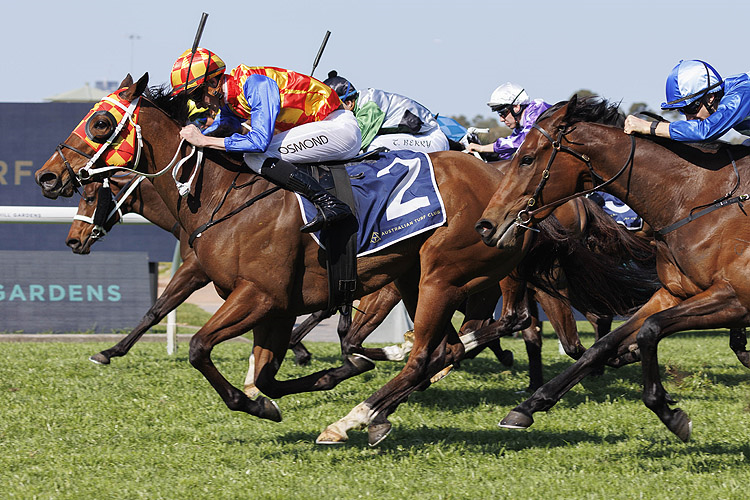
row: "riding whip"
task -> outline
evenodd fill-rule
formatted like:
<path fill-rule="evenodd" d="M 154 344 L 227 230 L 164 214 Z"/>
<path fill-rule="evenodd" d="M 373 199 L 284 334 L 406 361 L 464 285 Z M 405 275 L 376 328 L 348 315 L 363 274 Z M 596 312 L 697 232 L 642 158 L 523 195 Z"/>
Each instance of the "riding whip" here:
<path fill-rule="evenodd" d="M 316 57 L 313 64 L 312 69 L 309 76 L 312 76 L 319 62 L 328 40 L 331 33 L 330 31 L 326 31 L 322 42 Z"/>
<path fill-rule="evenodd" d="M 189 81 L 190 75 L 190 71 L 195 53 L 196 53 L 198 46 L 200 42 L 205 25 L 208 15 L 207 13 L 203 12 L 199 24 L 192 47 L 191 51 L 191 55 L 189 63 L 187 72 L 187 76 L 185 85 L 185 89 L 187 92 Z M 208 63 L 205 67 L 208 68 Z M 205 74 L 204 79 L 205 81 Z"/>

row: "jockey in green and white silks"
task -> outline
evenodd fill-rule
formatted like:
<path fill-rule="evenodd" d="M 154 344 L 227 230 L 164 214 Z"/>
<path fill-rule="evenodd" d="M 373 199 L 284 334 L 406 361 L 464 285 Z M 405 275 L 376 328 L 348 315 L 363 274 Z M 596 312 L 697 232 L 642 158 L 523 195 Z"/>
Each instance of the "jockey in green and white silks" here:
<path fill-rule="evenodd" d="M 449 142 L 431 111 L 413 99 L 397 94 L 370 88 L 360 93 L 348 80 L 337 75 L 337 71 L 331 71 L 324 83 L 330 86 L 339 96 L 347 108 L 353 111 L 359 125 L 362 137 L 362 151 L 370 151 L 382 146 L 390 150 L 407 150 L 429 152 L 449 150 Z"/>

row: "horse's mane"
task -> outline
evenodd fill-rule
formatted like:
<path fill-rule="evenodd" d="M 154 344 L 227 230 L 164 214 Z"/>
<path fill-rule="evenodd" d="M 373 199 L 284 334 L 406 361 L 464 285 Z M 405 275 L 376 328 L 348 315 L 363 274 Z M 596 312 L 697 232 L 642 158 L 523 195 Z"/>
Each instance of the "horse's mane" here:
<path fill-rule="evenodd" d="M 620 103 L 612 103 L 596 95 L 580 97 L 575 96 L 569 101 L 562 101 L 555 104 L 548 109 L 540 116 L 538 122 L 550 117 L 556 112 L 570 103 L 574 104 L 568 108 L 564 121 L 568 126 L 580 122 L 588 122 L 614 126 L 621 128 L 624 126 L 625 115 L 620 111 L 619 107 Z"/>
<path fill-rule="evenodd" d="M 166 84 L 163 84 L 158 86 L 150 87 L 145 91 L 144 96 L 148 99 L 159 109 L 176 122 L 182 126 L 187 123 L 189 114 L 188 99 L 185 93 L 176 95 L 171 95 L 171 87 Z M 238 153 L 224 152 L 207 148 L 206 147 L 205 152 L 207 156 L 212 158 L 218 162 L 228 161 L 235 166 L 241 165 L 243 161 L 242 155 Z M 222 128 L 216 130 L 208 135 L 219 137 L 225 137 L 231 135 L 232 131 Z"/>
<path fill-rule="evenodd" d="M 585 234 L 580 237 L 571 237 L 555 217 L 550 216 L 539 224 L 540 233 L 532 248 L 517 268 L 519 276 L 547 293 L 567 301 L 580 311 L 601 314 L 630 314 L 647 301 L 660 286 L 655 268 L 655 252 L 649 243 L 620 226 L 590 200 L 584 199 L 589 219 Z M 560 271 L 564 277 L 567 288 L 567 297 L 560 295 Z"/>
<path fill-rule="evenodd" d="M 166 83 L 158 86 L 150 87 L 145 91 L 144 96 L 151 101 L 154 105 L 165 113 L 171 118 L 180 124 L 187 123 L 189 111 L 188 104 L 188 99 L 186 93 L 181 93 L 177 95 L 171 95 L 171 89 Z"/>

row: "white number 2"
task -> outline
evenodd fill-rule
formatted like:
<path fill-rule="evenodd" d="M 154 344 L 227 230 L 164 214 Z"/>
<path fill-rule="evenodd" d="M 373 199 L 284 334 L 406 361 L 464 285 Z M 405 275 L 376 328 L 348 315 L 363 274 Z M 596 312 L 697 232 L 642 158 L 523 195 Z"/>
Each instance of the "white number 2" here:
<path fill-rule="evenodd" d="M 429 200 L 427 196 L 417 197 L 406 202 L 402 202 L 403 197 L 407 189 L 411 186 L 418 176 L 420 168 L 420 161 L 417 157 L 413 159 L 407 159 L 395 160 L 388 166 L 380 170 L 377 174 L 378 178 L 389 173 L 392 167 L 398 163 L 402 163 L 408 167 L 409 171 L 407 175 L 395 188 L 389 197 L 386 212 L 386 219 L 390 221 L 425 207 L 429 206 Z"/>

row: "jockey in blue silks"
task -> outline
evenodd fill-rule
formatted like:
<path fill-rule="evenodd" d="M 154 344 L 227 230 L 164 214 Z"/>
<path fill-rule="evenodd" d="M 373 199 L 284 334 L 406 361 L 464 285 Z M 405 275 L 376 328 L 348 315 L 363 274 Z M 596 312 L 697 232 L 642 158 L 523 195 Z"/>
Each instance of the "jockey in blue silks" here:
<path fill-rule="evenodd" d="M 661 108 L 667 110 L 676 110 L 685 115 L 686 120 L 669 123 L 665 122 L 650 122 L 628 115 L 625 124 L 625 132 L 629 134 L 636 133 L 656 135 L 680 141 L 695 142 L 716 140 L 731 129 L 750 137 L 750 76 L 746 73 L 732 76 L 723 80 L 717 71 L 709 64 L 700 60 L 682 60 L 673 68 L 666 81 L 666 102 L 662 103 Z"/>

